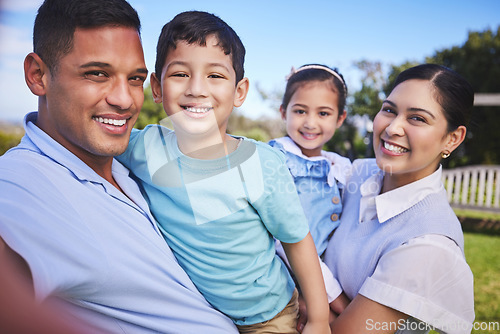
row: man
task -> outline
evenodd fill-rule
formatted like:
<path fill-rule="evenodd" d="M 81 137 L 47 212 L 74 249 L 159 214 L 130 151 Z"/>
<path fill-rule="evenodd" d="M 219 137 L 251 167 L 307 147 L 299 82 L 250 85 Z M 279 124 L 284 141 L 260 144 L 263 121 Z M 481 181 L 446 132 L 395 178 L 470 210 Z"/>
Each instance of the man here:
<path fill-rule="evenodd" d="M 141 23 L 135 11 L 125 0 L 46 0 L 39 9 L 34 25 L 34 51 L 26 57 L 24 65 L 26 83 L 31 91 L 39 97 L 38 112 L 28 114 L 25 119 L 26 134 L 21 143 L 0 158 L 0 252 L 14 260 L 20 274 L 29 279 L 38 300 L 61 300 L 65 311 L 101 331 L 116 333 L 237 333 L 230 320 L 210 306 L 197 290 L 179 265 L 162 236 L 137 185 L 129 176 L 129 171 L 112 158 L 126 150 L 131 130 L 143 103 L 143 84 L 147 75 L 139 32 Z"/>

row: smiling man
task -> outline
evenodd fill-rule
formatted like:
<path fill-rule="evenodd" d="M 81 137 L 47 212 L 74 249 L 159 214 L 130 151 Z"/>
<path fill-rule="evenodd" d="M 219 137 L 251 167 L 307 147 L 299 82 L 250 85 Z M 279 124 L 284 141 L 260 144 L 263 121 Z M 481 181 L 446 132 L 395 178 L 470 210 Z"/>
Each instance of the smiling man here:
<path fill-rule="evenodd" d="M 129 171 L 113 158 L 124 152 L 128 144 L 131 131 L 143 103 L 143 85 L 147 74 L 140 37 L 140 22 L 135 10 L 125 0 L 46 0 L 39 9 L 34 28 L 34 51 L 26 57 L 24 65 L 26 83 L 33 94 L 39 97 L 38 112 L 27 113 L 24 123 L 26 134 L 21 143 L 0 158 L 0 255 L 15 260 L 16 276 L 23 275 L 32 287 L 37 300 L 44 303 L 57 297 L 67 312 L 91 326 L 86 332 L 139 333 L 237 333 L 236 328 L 228 318 L 211 307 L 181 268 L 162 236 L 137 185 L 129 176 Z M 29 315 L 19 314 L 11 319 L 0 319 L 2 326 L 11 321 L 9 332 L 22 332 L 23 325 L 30 320 Z M 38 333 L 44 333 L 44 328 L 35 328 Z M 9 306 L 0 304 L 0 310 Z"/>

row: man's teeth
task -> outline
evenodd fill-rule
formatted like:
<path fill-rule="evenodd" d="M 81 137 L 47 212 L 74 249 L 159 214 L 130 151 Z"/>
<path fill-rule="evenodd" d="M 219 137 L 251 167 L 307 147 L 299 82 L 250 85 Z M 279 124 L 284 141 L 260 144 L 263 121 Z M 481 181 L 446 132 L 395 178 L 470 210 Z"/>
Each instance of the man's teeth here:
<path fill-rule="evenodd" d="M 207 107 L 202 108 L 192 107 L 184 107 L 185 110 L 189 112 L 198 113 L 204 113 L 208 112 L 213 108 Z"/>
<path fill-rule="evenodd" d="M 392 152 L 397 153 L 404 153 L 409 151 L 408 149 L 398 146 L 393 145 L 386 142 L 384 142 L 384 148 Z"/>
<path fill-rule="evenodd" d="M 116 126 L 121 126 L 125 125 L 126 121 L 126 119 L 119 120 L 100 117 L 93 117 L 93 119 L 101 123 L 108 124 Z"/>

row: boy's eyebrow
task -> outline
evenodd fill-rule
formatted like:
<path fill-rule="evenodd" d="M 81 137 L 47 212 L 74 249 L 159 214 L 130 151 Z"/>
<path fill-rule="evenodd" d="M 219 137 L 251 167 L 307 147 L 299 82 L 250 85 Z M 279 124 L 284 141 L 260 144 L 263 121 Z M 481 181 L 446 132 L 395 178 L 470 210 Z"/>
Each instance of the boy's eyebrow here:
<path fill-rule="evenodd" d="M 174 60 L 168 64 L 168 67 L 175 65 L 187 66 L 189 65 L 188 62 L 187 62 L 180 60 Z M 211 67 L 221 67 L 227 70 L 229 70 L 229 69 L 225 64 L 221 63 L 209 63 L 208 66 Z"/>
<path fill-rule="evenodd" d="M 81 65 L 80 68 L 84 69 L 87 68 L 94 67 L 107 68 L 111 68 L 112 66 L 111 64 L 102 62 L 92 61 L 94 62 L 89 62 Z M 148 72 L 147 68 L 137 68 L 136 71 L 140 73 L 147 74 Z"/>
<path fill-rule="evenodd" d="M 427 110 L 422 108 L 412 107 L 407 110 L 411 111 L 424 112 L 428 114 L 429 115 L 434 119 L 436 118 L 434 114 L 431 112 Z M 394 107 L 397 107 L 397 105 L 391 101 L 389 100 L 384 100 L 383 103 L 385 103 L 389 104 Z"/>

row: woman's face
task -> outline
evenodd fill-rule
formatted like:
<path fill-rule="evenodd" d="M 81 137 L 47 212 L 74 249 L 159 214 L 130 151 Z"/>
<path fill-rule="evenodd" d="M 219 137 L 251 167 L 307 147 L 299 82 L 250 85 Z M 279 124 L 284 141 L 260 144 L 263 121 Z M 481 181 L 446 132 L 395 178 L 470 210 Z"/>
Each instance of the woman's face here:
<path fill-rule="evenodd" d="M 374 119 L 374 148 L 377 164 L 386 174 L 384 182 L 384 191 L 388 191 L 385 186 L 389 184 L 393 188 L 402 186 L 432 174 L 437 168 L 443 151 L 452 151 L 454 147 L 450 147 L 450 136 L 447 132 L 447 122 L 440 105 L 435 99 L 433 87 L 429 81 L 412 79 L 401 83 L 393 89 L 391 93 L 383 103 L 382 107 Z"/>

